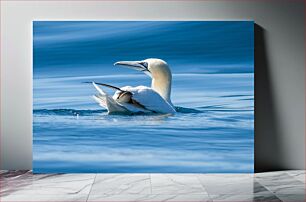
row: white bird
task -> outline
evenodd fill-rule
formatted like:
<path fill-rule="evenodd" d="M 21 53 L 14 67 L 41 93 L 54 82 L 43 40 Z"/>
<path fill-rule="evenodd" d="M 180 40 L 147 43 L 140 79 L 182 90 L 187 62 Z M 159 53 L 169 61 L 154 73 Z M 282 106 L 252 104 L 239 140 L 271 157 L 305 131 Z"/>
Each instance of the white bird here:
<path fill-rule="evenodd" d="M 151 89 L 150 87 L 142 86 L 133 87 L 129 86 L 122 87 L 120 88 L 106 84 L 92 82 L 92 83 L 99 93 L 99 94 L 92 96 L 98 102 L 100 106 L 108 110 L 108 113 L 151 113 L 174 114 L 176 111 L 172 103 L 170 98 L 171 92 L 171 88 L 172 76 L 171 71 L 167 63 L 160 59 L 147 59 L 142 61 L 123 61 L 117 62 L 113 65 L 120 65 L 128 67 L 136 70 L 141 71 L 148 75 L 152 78 Z M 116 90 L 115 94 L 111 98 L 106 92 L 101 89 L 98 85 L 111 88 Z"/>

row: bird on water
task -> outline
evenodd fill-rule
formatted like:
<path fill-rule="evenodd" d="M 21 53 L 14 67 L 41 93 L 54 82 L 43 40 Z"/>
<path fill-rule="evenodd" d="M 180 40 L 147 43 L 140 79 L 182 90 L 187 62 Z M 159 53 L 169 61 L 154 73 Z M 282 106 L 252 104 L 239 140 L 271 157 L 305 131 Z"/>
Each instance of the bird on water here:
<path fill-rule="evenodd" d="M 102 83 L 92 82 L 93 85 L 99 93 L 93 96 L 95 100 L 99 105 L 107 110 L 109 114 L 116 113 L 125 113 L 129 114 L 138 113 L 150 113 L 173 114 L 176 112 L 175 108 L 172 103 L 170 98 L 171 94 L 171 90 L 172 76 L 171 71 L 167 63 L 160 59 L 149 59 L 138 61 L 119 61 L 113 65 L 126 67 L 143 72 L 151 77 L 151 87 L 142 86 L 130 87 L 132 86 L 117 87 L 107 84 Z M 110 88 L 116 90 L 113 96 L 108 95 L 100 86 Z"/>

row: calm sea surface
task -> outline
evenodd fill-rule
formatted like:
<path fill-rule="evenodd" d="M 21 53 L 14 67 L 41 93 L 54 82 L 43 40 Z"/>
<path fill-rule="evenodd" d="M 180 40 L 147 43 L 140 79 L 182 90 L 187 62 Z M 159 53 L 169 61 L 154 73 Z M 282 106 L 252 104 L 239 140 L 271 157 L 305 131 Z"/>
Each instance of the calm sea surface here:
<path fill-rule="evenodd" d="M 253 53 L 253 22 L 50 22 L 36 21 L 34 25 L 34 66 L 33 83 L 34 89 L 33 118 L 33 172 L 118 172 L 122 173 L 147 172 L 181 172 L 185 173 L 204 172 L 253 172 L 254 158 L 254 88 Z M 111 65 L 118 60 L 141 60 L 151 57 L 160 58 L 167 61 L 173 73 L 172 100 L 178 111 L 175 115 L 110 115 L 91 98 L 96 92 L 93 86 L 84 82 L 93 81 L 106 83 L 117 86 L 125 86 L 150 85 L 150 78 L 141 73 Z"/>

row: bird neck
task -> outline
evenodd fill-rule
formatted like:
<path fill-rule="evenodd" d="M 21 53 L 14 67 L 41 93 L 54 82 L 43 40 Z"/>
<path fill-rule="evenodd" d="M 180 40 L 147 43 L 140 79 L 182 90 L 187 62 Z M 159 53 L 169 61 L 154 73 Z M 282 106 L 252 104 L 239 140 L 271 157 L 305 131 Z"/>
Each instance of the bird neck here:
<path fill-rule="evenodd" d="M 172 105 L 171 98 L 170 99 L 171 93 L 171 87 L 172 79 L 171 75 L 165 75 L 167 76 L 163 76 L 153 77 L 151 85 L 151 88 L 154 90 L 170 104 Z"/>

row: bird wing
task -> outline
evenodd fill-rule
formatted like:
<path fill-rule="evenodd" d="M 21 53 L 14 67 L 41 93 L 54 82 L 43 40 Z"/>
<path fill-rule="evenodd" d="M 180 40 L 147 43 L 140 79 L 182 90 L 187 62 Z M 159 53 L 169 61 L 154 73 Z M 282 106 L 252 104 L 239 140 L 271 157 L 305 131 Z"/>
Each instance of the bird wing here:
<path fill-rule="evenodd" d="M 100 88 L 93 82 L 92 84 L 93 84 L 96 89 L 99 93 L 99 94 L 93 96 L 94 100 L 99 103 L 100 106 L 108 110 L 109 113 L 118 112 L 126 112 L 126 109 L 122 106 L 119 105 L 116 101 Z"/>
<path fill-rule="evenodd" d="M 148 112 L 164 113 L 168 114 L 168 113 L 172 114 L 176 112 L 173 106 L 171 105 L 165 100 L 155 91 L 151 88 L 143 86 L 133 87 L 127 86 L 120 88 L 106 84 L 98 83 L 93 83 L 94 87 L 97 89 L 100 94 L 95 96 L 94 99 L 103 107 L 107 109 L 110 112 L 108 113 L 115 112 L 129 111 L 134 113 L 143 112 L 147 113 Z M 113 96 L 113 97 L 108 96 L 98 85 L 111 88 L 117 90 Z"/>
<path fill-rule="evenodd" d="M 96 83 L 92 82 L 92 83 L 96 89 L 99 93 L 99 94 L 93 96 L 97 103 L 98 102 L 100 106 L 108 110 L 108 113 L 126 113 L 131 112 L 135 113 L 144 112 L 151 112 L 143 107 L 133 103 L 128 103 L 126 97 L 129 96 L 129 92 L 123 91 L 117 87 L 111 86 L 107 84 Z M 109 87 L 114 89 L 118 89 L 113 97 L 110 96 L 97 85 L 103 85 L 101 86 Z"/>
<path fill-rule="evenodd" d="M 153 112 L 162 113 L 168 113 L 172 114 L 176 112 L 173 106 L 171 105 L 165 100 L 155 91 L 151 88 L 143 86 L 134 87 L 126 86 L 126 87 L 119 88 L 124 91 L 127 91 L 132 93 L 131 100 L 133 102 L 144 107 L 144 108 Z"/>

